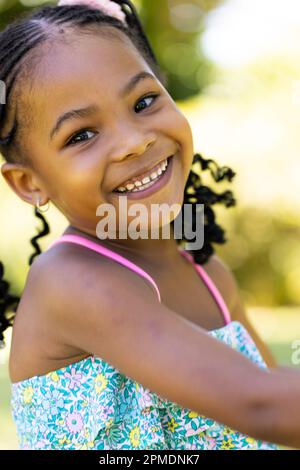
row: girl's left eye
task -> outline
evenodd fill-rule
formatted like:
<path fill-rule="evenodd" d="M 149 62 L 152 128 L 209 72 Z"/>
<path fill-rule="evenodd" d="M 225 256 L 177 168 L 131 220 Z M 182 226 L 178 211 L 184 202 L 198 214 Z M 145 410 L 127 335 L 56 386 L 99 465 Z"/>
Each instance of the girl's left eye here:
<path fill-rule="evenodd" d="M 73 135 L 73 137 L 67 142 L 66 147 L 70 146 L 75 145 L 82 142 L 88 140 L 92 140 L 90 139 L 85 139 L 77 141 L 74 139 L 77 138 L 79 136 L 89 133 L 89 132 L 95 134 L 95 132 L 91 131 L 88 129 L 82 129 L 81 131 Z"/>
<path fill-rule="evenodd" d="M 92 131 L 89 129 L 83 129 L 73 135 L 73 137 L 66 143 L 65 147 L 71 146 L 82 143 L 83 141 L 92 140 L 88 138 L 86 138 L 78 140 L 74 140 L 78 137 L 88 133 L 96 134 Z M 142 110 L 145 109 L 149 108 L 156 100 L 160 95 L 161 94 L 153 94 L 144 97 L 138 102 L 135 108 L 135 110 L 138 105 L 138 104 L 149 99 L 153 101 L 148 105 L 144 106 Z"/>
<path fill-rule="evenodd" d="M 148 99 L 153 99 L 153 100 L 150 105 L 145 107 L 146 109 L 149 108 L 160 95 L 158 94 L 154 94 L 146 96 L 139 101 L 136 106 L 140 103 Z"/>

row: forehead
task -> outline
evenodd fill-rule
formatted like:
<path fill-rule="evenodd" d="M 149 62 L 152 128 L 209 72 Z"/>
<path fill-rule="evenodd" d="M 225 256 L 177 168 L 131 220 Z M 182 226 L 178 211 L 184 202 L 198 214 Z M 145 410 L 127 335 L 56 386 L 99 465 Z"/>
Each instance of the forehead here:
<path fill-rule="evenodd" d="M 143 69 L 151 72 L 150 67 L 139 52 L 125 35 L 120 33 L 120 38 L 106 37 L 88 34 L 68 36 L 68 40 L 46 46 L 45 52 L 41 57 L 35 77 L 32 82 L 28 98 L 31 102 L 29 107 L 40 119 L 41 113 L 47 121 L 47 116 L 54 118 L 61 112 L 65 111 L 74 104 L 101 97 L 117 95 L 118 91 L 133 75 Z M 24 94 L 26 99 L 26 90 Z"/>

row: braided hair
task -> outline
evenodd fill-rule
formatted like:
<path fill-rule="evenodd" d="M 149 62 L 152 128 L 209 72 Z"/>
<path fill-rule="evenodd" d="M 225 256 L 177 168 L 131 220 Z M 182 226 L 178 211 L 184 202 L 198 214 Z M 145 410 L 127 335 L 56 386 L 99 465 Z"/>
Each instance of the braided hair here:
<path fill-rule="evenodd" d="M 167 87 L 167 76 L 160 68 L 134 6 L 130 0 L 112 0 L 119 4 L 126 17 L 126 25 L 120 20 L 92 7 L 80 4 L 59 6 L 45 5 L 28 13 L 24 13 L 6 27 L 0 34 L 0 80 L 6 84 L 6 105 L 0 103 L 0 151 L 6 162 L 14 163 L 31 164 L 22 144 L 22 124 L 30 119 L 20 105 L 20 101 L 16 99 L 18 91 L 18 84 L 24 80 L 32 78 L 36 59 L 40 50 L 39 46 L 52 41 L 51 39 L 64 32 L 63 26 L 81 31 L 95 28 L 103 35 L 114 34 L 113 28 L 126 34 L 143 57 L 164 86 Z M 195 261 L 200 264 L 205 264 L 214 252 L 212 243 L 222 244 L 226 242 L 224 230 L 217 224 L 212 206 L 217 203 L 224 204 L 227 208 L 236 204 L 231 190 L 218 194 L 208 187 L 203 185 L 200 176 L 203 171 L 209 170 L 210 174 L 216 182 L 227 180 L 231 182 L 235 174 L 229 167 L 219 167 L 214 160 L 203 158 L 198 152 L 194 157 L 192 166 L 184 192 L 184 204 L 204 204 L 204 245 L 200 250 L 191 252 Z M 20 297 L 10 294 L 10 286 L 8 281 L 4 279 L 4 266 L 0 261 L 0 347 L 5 347 L 3 332 L 13 323 Z M 42 221 L 43 227 L 30 241 L 35 250 L 29 259 L 29 266 L 41 252 L 37 239 L 47 235 L 50 231 L 49 226 L 44 216 L 34 207 L 34 214 Z M 13 124 L 8 134 L 4 135 L 4 127 L 12 120 Z M 184 238 L 176 242 L 180 244 L 185 242 Z M 100 25 L 113 27 L 108 30 Z M 196 215 L 193 211 L 193 220 Z"/>

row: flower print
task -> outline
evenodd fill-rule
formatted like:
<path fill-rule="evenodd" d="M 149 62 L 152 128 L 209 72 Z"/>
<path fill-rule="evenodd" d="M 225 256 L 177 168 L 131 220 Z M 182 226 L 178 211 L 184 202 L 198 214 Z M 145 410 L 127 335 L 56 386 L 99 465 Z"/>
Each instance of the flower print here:
<path fill-rule="evenodd" d="M 129 436 L 131 444 L 135 447 L 135 448 L 139 446 L 140 442 L 140 430 L 139 426 L 135 426 L 130 432 Z"/>
<path fill-rule="evenodd" d="M 197 448 L 198 448 L 196 444 L 191 444 L 188 448 L 188 450 L 197 450 Z"/>
<path fill-rule="evenodd" d="M 152 432 L 156 432 L 160 430 L 161 428 L 157 426 L 153 425 L 152 427 L 151 425 L 151 430 Z"/>
<path fill-rule="evenodd" d="M 44 410 L 44 408 L 39 407 L 41 408 L 37 408 L 35 414 L 36 412 L 36 417 L 39 422 L 40 423 L 42 424 L 39 426 L 46 430 L 48 425 L 48 415 L 47 411 Z"/>
<path fill-rule="evenodd" d="M 80 414 L 76 412 L 72 413 L 69 413 L 66 419 L 66 423 L 68 428 L 71 433 L 75 433 L 80 432 L 83 427 L 83 423 L 82 418 Z"/>
<path fill-rule="evenodd" d="M 51 441 L 48 439 L 42 438 L 44 439 L 40 439 L 36 444 L 36 448 L 41 450 L 46 449 L 52 448 L 51 447 Z"/>
<path fill-rule="evenodd" d="M 142 412 L 141 410 L 142 415 L 149 415 L 151 412 L 151 408 L 149 407 L 144 407 L 146 408 L 142 409 Z"/>
<path fill-rule="evenodd" d="M 139 412 L 140 410 L 137 394 L 130 392 L 129 392 L 126 388 L 122 397 L 123 402 L 121 406 L 120 407 L 120 413 L 121 413 L 126 410 L 134 410 Z"/>
<path fill-rule="evenodd" d="M 32 400 L 34 392 L 33 388 L 31 386 L 27 386 L 29 387 L 24 388 L 23 395 L 23 399 L 24 403 L 28 404 L 32 402 Z"/>
<path fill-rule="evenodd" d="M 36 418 L 37 418 L 39 422 L 43 424 L 43 425 L 45 429 L 48 421 L 48 415 L 47 410 L 46 412 L 44 408 L 45 404 L 45 403 L 38 407 L 37 407 L 35 412 L 36 414 Z"/>
<path fill-rule="evenodd" d="M 248 437 L 244 440 L 248 443 L 255 447 L 257 447 L 257 440 L 251 437 Z"/>
<path fill-rule="evenodd" d="M 88 448 L 93 448 L 94 446 L 94 441 L 89 439 L 91 438 L 91 435 L 90 430 L 87 428 L 85 428 L 84 434 L 85 440 L 86 438 L 86 443 L 84 445 L 86 450 L 88 450 Z M 82 448 L 81 449 L 82 451 Z"/>
<path fill-rule="evenodd" d="M 41 434 L 42 435 L 46 433 L 48 429 L 46 425 L 44 424 L 46 423 L 40 422 L 39 423 L 39 430 Z"/>
<path fill-rule="evenodd" d="M 89 447 L 93 447 L 94 445 L 94 443 L 91 439 L 90 441 L 91 437 L 91 432 L 89 428 L 85 428 L 84 432 L 84 436 L 86 440 L 86 445 Z"/>
<path fill-rule="evenodd" d="M 51 380 L 57 383 L 59 381 L 59 377 L 57 373 L 58 372 L 51 372 L 53 373 L 49 373 L 49 378 L 50 376 Z"/>
<path fill-rule="evenodd" d="M 23 443 L 22 450 L 31 450 L 30 444 L 29 443 L 25 443 L 24 445 Z"/>
<path fill-rule="evenodd" d="M 109 429 L 111 426 L 113 422 L 113 419 L 112 418 L 108 420 L 105 422 L 105 425 L 106 429 Z"/>
<path fill-rule="evenodd" d="M 205 439 L 206 447 L 204 447 L 208 450 L 214 450 L 216 445 L 216 439 L 212 438 L 214 437 L 206 436 Z M 199 436 L 200 438 L 203 437 L 200 433 Z"/>
<path fill-rule="evenodd" d="M 45 411 L 49 411 L 52 416 L 57 415 L 59 412 L 59 408 L 64 408 L 64 401 L 59 391 L 55 389 L 53 390 L 48 390 L 46 394 L 45 395 L 44 399 L 41 404 Z"/>
<path fill-rule="evenodd" d="M 36 449 L 38 450 L 42 450 L 46 449 L 50 447 L 51 449 L 51 442 L 48 440 L 41 440 L 36 443 Z"/>
<path fill-rule="evenodd" d="M 68 386 L 69 389 L 73 389 L 76 387 L 80 387 L 81 383 L 82 375 L 80 372 L 77 372 L 75 367 L 73 367 L 72 369 L 71 367 L 71 372 L 65 372 L 64 376 L 65 378 L 70 380 L 70 382 Z"/>
<path fill-rule="evenodd" d="M 223 431 L 223 435 L 226 436 L 232 435 L 234 432 L 229 428 L 225 426 Z"/>
<path fill-rule="evenodd" d="M 107 385 L 108 380 L 107 379 L 104 375 L 100 373 L 99 375 L 98 373 L 95 379 L 95 389 L 97 393 L 101 393 L 101 391 L 105 389 Z"/>
<path fill-rule="evenodd" d="M 168 421 L 168 430 L 169 430 L 174 433 L 175 429 L 175 428 L 179 426 L 179 424 L 175 422 L 174 418 L 172 418 L 171 421 Z"/>
<path fill-rule="evenodd" d="M 196 428 L 195 430 L 192 428 L 188 428 L 185 433 L 186 437 L 196 436 L 195 435 L 199 432 Z"/>
<path fill-rule="evenodd" d="M 229 440 L 223 440 L 222 442 L 221 449 L 225 450 L 229 450 L 234 448 L 235 447 L 232 442 L 232 439 L 227 439 Z"/>
<path fill-rule="evenodd" d="M 123 402 L 119 405 L 117 412 L 120 420 L 122 420 L 124 417 L 125 416 L 130 414 L 130 410 L 132 410 L 132 406 L 131 408 L 128 404 L 129 403 Z"/>
<path fill-rule="evenodd" d="M 82 378 L 69 367 L 67 375 L 54 372 L 49 374 L 47 383 L 18 388 L 18 395 L 14 397 L 14 415 L 18 423 L 20 449 L 35 449 L 68 448 L 87 450 L 141 448 L 144 443 L 144 448 L 171 448 L 216 450 L 249 449 L 277 449 L 277 446 L 259 441 L 231 429 L 201 415 L 190 409 L 177 407 L 173 403 L 170 411 L 168 401 L 151 392 L 139 383 L 124 379 L 113 370 L 105 366 L 98 367 L 98 362 L 93 363 L 93 356 L 90 360 L 91 370 L 87 374 L 81 370 Z M 255 352 L 246 342 L 245 334 L 240 329 L 236 333 L 237 348 L 253 359 Z M 222 339 L 234 345 L 234 339 L 228 328 L 226 337 L 224 329 Z M 77 387 L 79 380 L 82 386 L 72 393 L 71 388 Z M 238 324 L 233 322 L 231 330 Z M 96 419 L 89 419 L 92 414 Z M 106 389 L 104 393 L 100 394 L 103 389 Z M 30 409 L 34 403 L 34 410 Z M 33 400 L 33 404 L 27 405 Z"/>
<path fill-rule="evenodd" d="M 143 407 L 150 407 L 152 404 L 153 406 L 153 397 L 151 391 L 148 389 L 140 388 L 139 401 Z"/>
<path fill-rule="evenodd" d="M 113 411 L 113 407 L 111 404 L 110 406 L 106 405 L 102 407 L 101 412 L 101 417 L 106 421 L 107 421 L 109 416 L 111 416 L 111 414 Z M 112 422 L 112 419 L 111 420 Z"/>
<path fill-rule="evenodd" d="M 161 428 L 157 426 L 153 425 L 151 425 L 150 428 L 150 435 L 153 440 L 155 440 L 156 437 L 158 432 L 161 431 Z"/>
<path fill-rule="evenodd" d="M 69 444 L 71 443 L 71 440 L 68 439 L 66 435 L 64 435 L 63 438 L 59 439 L 58 440 L 58 441 L 60 445 Z"/>

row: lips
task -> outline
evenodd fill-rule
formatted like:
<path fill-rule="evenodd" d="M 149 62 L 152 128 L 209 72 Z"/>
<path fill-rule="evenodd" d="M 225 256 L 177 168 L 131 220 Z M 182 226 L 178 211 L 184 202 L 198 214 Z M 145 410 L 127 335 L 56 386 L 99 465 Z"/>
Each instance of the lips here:
<path fill-rule="evenodd" d="M 173 170 L 173 161 L 175 157 L 174 155 L 168 159 L 168 164 L 166 169 L 159 178 L 152 182 L 152 184 L 146 188 L 142 190 L 124 192 L 116 193 L 119 198 L 126 197 L 130 200 L 136 200 L 145 199 L 158 192 L 168 184 L 171 178 Z"/>
<path fill-rule="evenodd" d="M 147 169 L 141 168 L 142 169 L 136 171 L 130 178 L 125 181 L 124 181 L 119 184 L 114 188 L 113 192 L 116 192 L 118 187 L 126 187 L 126 185 L 132 183 L 136 180 L 140 180 L 150 175 L 152 171 L 155 167 L 163 162 L 163 161 L 168 159 L 174 155 L 172 154 L 162 159 L 161 159 L 150 167 L 148 165 Z"/>

